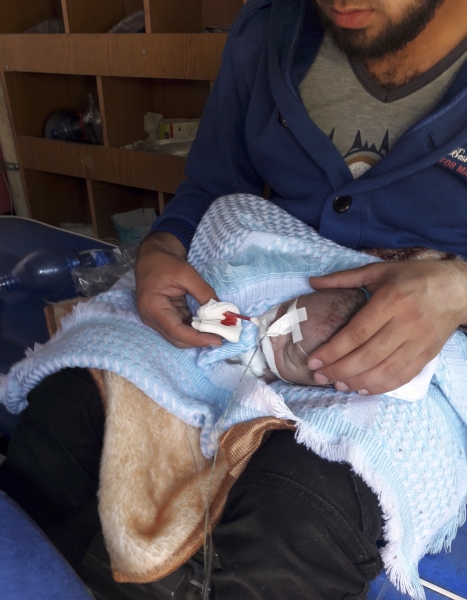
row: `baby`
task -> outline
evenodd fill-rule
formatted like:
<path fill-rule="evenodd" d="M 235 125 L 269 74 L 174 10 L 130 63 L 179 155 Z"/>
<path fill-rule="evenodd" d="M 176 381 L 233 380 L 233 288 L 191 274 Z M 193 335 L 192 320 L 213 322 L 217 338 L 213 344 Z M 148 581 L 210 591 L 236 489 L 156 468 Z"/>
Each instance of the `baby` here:
<path fill-rule="evenodd" d="M 318 385 L 313 378 L 314 372 L 307 367 L 307 360 L 309 355 L 346 325 L 349 321 L 367 302 L 368 293 L 362 289 L 323 289 L 285 302 L 273 308 L 260 319 L 259 332 L 259 342 L 267 364 L 263 374 L 265 381 L 270 382 L 279 378 L 290 383 L 302 385 Z"/>
<path fill-rule="evenodd" d="M 281 379 L 288 383 L 306 386 L 319 386 L 313 379 L 314 372 L 307 367 L 307 359 L 314 350 L 326 342 L 347 324 L 350 320 L 368 301 L 370 294 L 363 288 L 357 289 L 325 289 L 312 292 L 292 299 L 274 307 L 261 317 L 246 317 L 239 315 L 237 307 L 229 303 L 211 301 L 199 309 L 198 314 L 193 320 L 192 326 L 199 330 L 221 335 L 232 342 L 239 342 L 243 319 L 251 320 L 258 327 L 258 349 L 240 356 L 238 360 L 232 361 L 242 363 L 268 383 Z M 436 369 L 438 358 L 437 356 L 412 381 L 391 393 L 391 396 L 410 401 L 417 400 L 425 396 L 432 377 Z"/>

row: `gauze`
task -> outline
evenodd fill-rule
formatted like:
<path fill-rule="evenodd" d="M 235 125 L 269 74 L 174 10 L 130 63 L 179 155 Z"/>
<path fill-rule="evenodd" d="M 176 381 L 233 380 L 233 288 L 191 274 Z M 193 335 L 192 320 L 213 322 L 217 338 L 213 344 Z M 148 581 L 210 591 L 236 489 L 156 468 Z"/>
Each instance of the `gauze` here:
<path fill-rule="evenodd" d="M 230 312 L 235 313 L 239 313 L 238 307 L 231 303 L 225 302 L 218 302 L 212 299 L 208 303 L 202 306 L 198 309 L 197 314 L 193 319 L 191 324 L 193 328 L 201 332 L 211 333 L 219 335 L 231 342 L 238 343 L 242 329 L 241 319 L 237 318 L 234 325 L 221 324 L 226 318 L 225 313 Z"/>

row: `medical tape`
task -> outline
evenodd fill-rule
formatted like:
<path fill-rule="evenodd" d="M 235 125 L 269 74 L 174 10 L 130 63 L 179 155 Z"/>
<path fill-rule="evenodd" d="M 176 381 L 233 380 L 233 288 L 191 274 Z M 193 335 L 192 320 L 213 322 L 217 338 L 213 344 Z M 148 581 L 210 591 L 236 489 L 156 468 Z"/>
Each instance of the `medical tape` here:
<path fill-rule="evenodd" d="M 272 322 L 276 315 L 280 305 L 273 308 L 262 318 L 260 325 L 260 333 L 261 347 L 267 363 L 271 371 L 279 378 L 288 383 L 292 383 L 283 378 L 278 371 L 275 361 L 274 353 L 270 337 L 276 337 L 290 333 L 292 333 L 292 338 L 294 343 L 301 341 L 303 338 L 300 327 L 300 322 L 307 320 L 306 308 L 297 309 L 298 297 L 289 308 L 286 314 L 276 321 Z"/>
<path fill-rule="evenodd" d="M 300 322 L 307 321 L 307 314 L 305 306 L 297 310 L 297 305 L 298 297 L 293 304 L 288 308 L 287 315 L 289 316 L 290 322 L 292 329 L 292 335 L 293 343 L 300 342 L 303 338 L 300 326 Z"/>
<path fill-rule="evenodd" d="M 282 377 L 278 371 L 275 361 L 274 353 L 271 342 L 270 337 L 266 335 L 263 339 L 261 346 L 261 348 L 266 359 L 268 365 L 271 371 L 279 378 L 285 382 L 292 383 Z"/>
<path fill-rule="evenodd" d="M 275 361 L 272 345 L 268 335 L 270 327 L 276 316 L 280 305 L 277 305 L 271 309 L 260 319 L 259 328 L 258 341 L 267 364 L 272 372 L 279 378 L 285 381 L 279 374 Z"/>
<path fill-rule="evenodd" d="M 286 314 L 276 321 L 267 329 L 266 334 L 269 337 L 275 337 L 292 333 L 293 343 L 300 342 L 303 338 L 300 327 L 300 322 L 307 321 L 307 315 L 306 308 L 297 309 L 297 305 L 298 297 L 289 308 Z"/>
<path fill-rule="evenodd" d="M 268 311 L 265 315 L 261 317 L 259 325 L 259 339 L 261 340 L 267 333 L 269 329 L 271 324 L 274 320 L 277 314 L 280 305 L 277 305 Z"/>

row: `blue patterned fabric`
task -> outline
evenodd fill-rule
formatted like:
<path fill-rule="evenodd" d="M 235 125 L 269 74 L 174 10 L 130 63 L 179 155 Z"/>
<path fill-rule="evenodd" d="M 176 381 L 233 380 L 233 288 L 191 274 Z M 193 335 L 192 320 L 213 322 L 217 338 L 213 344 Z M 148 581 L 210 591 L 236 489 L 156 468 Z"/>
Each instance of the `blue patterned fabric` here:
<path fill-rule="evenodd" d="M 103 294 L 78 307 L 50 342 L 38 347 L 0 379 L 0 400 L 11 412 L 20 412 L 27 404 L 26 396 L 45 376 L 67 366 L 90 367 L 114 371 L 136 385 L 161 406 L 185 422 L 200 428 L 203 454 L 213 456 L 220 433 L 238 423 L 269 415 L 296 421 L 298 441 L 329 460 L 348 461 L 378 495 L 384 515 L 386 544 L 381 552 L 389 577 L 401 589 L 419 600 L 425 596 L 416 571 L 419 559 L 428 552 L 436 552 L 449 545 L 464 518 L 467 493 L 467 424 L 466 382 L 467 337 L 455 332 L 441 352 L 438 368 L 425 399 L 411 403 L 385 396 L 364 397 L 327 388 L 293 386 L 281 381 L 269 385 L 225 360 L 256 348 L 256 326 L 246 322 L 238 345 L 226 342 L 219 348 L 178 350 L 141 322 L 136 309 L 134 289 L 130 285 Z M 221 198 L 212 205 L 197 230 L 188 259 L 217 291 L 219 299 L 235 303 L 245 315 L 259 316 L 279 302 L 310 291 L 308 277 L 367 264 L 379 259 L 334 244 L 273 204 L 254 196 L 236 195 Z M 189 297 L 190 310 L 196 310 L 196 302 Z"/>

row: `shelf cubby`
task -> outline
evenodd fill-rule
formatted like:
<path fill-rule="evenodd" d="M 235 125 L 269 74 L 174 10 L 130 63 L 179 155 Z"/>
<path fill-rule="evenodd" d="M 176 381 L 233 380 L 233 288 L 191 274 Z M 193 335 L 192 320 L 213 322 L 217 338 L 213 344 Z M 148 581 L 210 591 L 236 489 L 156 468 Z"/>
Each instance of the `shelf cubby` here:
<path fill-rule="evenodd" d="M 62 0 L 66 33 L 106 33 L 114 26 L 123 19 L 136 11 L 145 9 L 143 0 L 98 0 L 91 2 L 88 0 Z"/>
<path fill-rule="evenodd" d="M 108 145 L 114 147 L 120 147 L 146 138 L 147 134 L 143 131 L 144 115 L 148 112 L 160 113 L 166 118 L 182 118 L 193 119 L 200 118 L 210 91 L 210 82 L 193 80 L 151 79 L 136 78 L 102 77 L 99 82 L 100 88 L 100 101 L 102 112 L 105 117 L 105 140 Z"/>
<path fill-rule="evenodd" d="M 52 19 L 62 18 L 62 9 L 60 0 L 20 0 L 1 0 L 0 5 L 0 34 L 15 33 L 21 33 L 45 20 Z"/>
<path fill-rule="evenodd" d="M 91 223 L 91 215 L 87 192 L 85 179 L 55 174 L 28 169 L 24 169 L 24 180 L 29 198 L 35 198 L 30 207 L 32 218 L 58 227 L 61 222 L 78 223 Z"/>
<path fill-rule="evenodd" d="M 157 192 L 138 188 L 91 180 L 87 180 L 87 187 L 89 198 L 93 225 L 95 234 L 100 238 L 117 238 L 117 234 L 111 220 L 111 215 L 132 210 L 139 208 L 155 208 L 157 212 L 159 204 L 159 200 Z"/>
<path fill-rule="evenodd" d="M 65 75 L 9 72 L 5 74 L 5 78 L 16 134 L 40 137 L 44 137 L 44 126 L 47 119 L 53 112 L 63 110 L 82 112 L 88 106 L 88 93 L 92 94 L 97 102 L 97 84 L 95 76 Z"/>
<path fill-rule="evenodd" d="M 201 29 L 202 17 L 201 0 L 145 0 L 146 15 L 149 22 L 150 33 L 194 33 Z"/>
<path fill-rule="evenodd" d="M 195 33 L 204 27 L 209 27 L 231 24 L 243 3 L 243 0 L 145 0 L 145 7 L 151 33 Z"/>
<path fill-rule="evenodd" d="M 236 17 L 241 7 L 245 2 L 247 0 L 202 0 L 202 27 L 213 27 L 232 24 Z"/>

